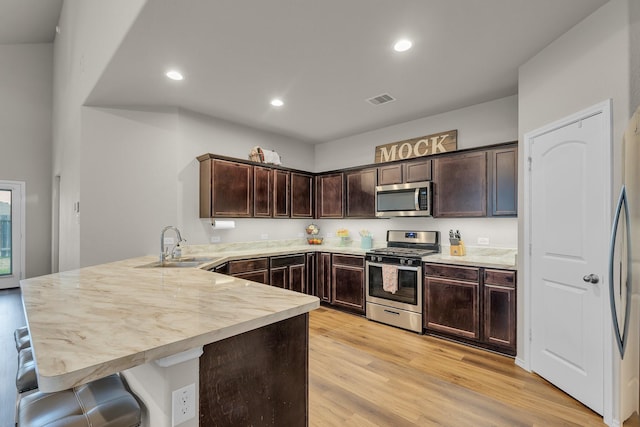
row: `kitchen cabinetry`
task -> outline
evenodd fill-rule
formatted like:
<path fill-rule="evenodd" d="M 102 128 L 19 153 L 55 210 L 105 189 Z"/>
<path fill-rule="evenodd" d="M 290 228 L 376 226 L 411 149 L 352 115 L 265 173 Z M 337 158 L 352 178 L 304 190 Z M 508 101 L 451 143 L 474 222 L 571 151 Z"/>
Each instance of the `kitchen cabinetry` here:
<path fill-rule="evenodd" d="M 207 158 L 200 161 L 200 218 L 227 217 L 252 217 L 253 181 L 253 166 L 225 160 L 212 158 Z"/>
<path fill-rule="evenodd" d="M 369 168 L 360 170 L 345 172 L 346 190 L 346 217 L 353 218 L 375 218 L 375 190 L 377 178 L 377 168 Z"/>
<path fill-rule="evenodd" d="M 273 170 L 273 218 L 286 218 L 290 217 L 290 172 L 279 170 Z"/>
<path fill-rule="evenodd" d="M 306 254 L 306 265 L 307 281 L 307 285 L 306 294 L 313 295 L 317 296 L 317 291 L 316 287 L 317 279 L 316 274 L 317 276 L 316 254 L 312 252 Z"/>
<path fill-rule="evenodd" d="M 437 331 L 465 338 L 476 340 L 480 338 L 480 307 L 479 303 L 480 295 L 480 269 L 478 268 L 425 264 L 425 308 L 424 325 L 427 330 Z"/>
<path fill-rule="evenodd" d="M 433 160 L 433 217 L 481 217 L 487 215 L 487 151 L 476 152 L 439 157 Z"/>
<path fill-rule="evenodd" d="M 360 314 L 365 314 L 365 266 L 364 257 L 350 255 L 334 254 L 332 257 L 331 273 L 332 291 L 332 304 Z"/>
<path fill-rule="evenodd" d="M 518 161 L 517 146 L 512 146 L 488 151 L 489 171 L 489 214 L 492 216 L 517 216 L 517 184 L 518 178 L 517 167 Z"/>
<path fill-rule="evenodd" d="M 323 302 L 332 303 L 332 281 L 331 258 L 331 253 L 319 253 L 317 256 L 317 270 L 316 281 L 317 297 Z"/>
<path fill-rule="evenodd" d="M 268 258 L 264 257 L 265 258 L 256 258 L 252 259 L 229 261 L 227 268 L 227 274 L 232 276 L 265 284 L 269 284 L 269 265 Z"/>
<path fill-rule="evenodd" d="M 253 199 L 253 213 L 254 217 L 262 217 L 267 218 L 272 217 L 273 213 L 272 195 L 273 191 L 273 170 L 269 168 L 258 166 L 254 166 L 253 176 L 254 180 L 253 186 L 254 190 Z"/>
<path fill-rule="evenodd" d="M 385 185 L 429 181 L 432 179 L 432 170 L 431 159 L 421 159 L 419 160 L 407 161 L 400 163 L 394 163 L 389 165 L 379 166 L 377 171 L 378 185 Z"/>
<path fill-rule="evenodd" d="M 305 254 L 299 255 L 290 255 L 270 258 L 270 285 L 303 293 L 307 293 L 306 259 Z"/>
<path fill-rule="evenodd" d="M 342 218 L 344 214 L 343 204 L 344 200 L 344 173 L 336 173 L 334 174 L 321 175 L 316 178 L 316 218 Z"/>
<path fill-rule="evenodd" d="M 310 175 L 292 172 L 290 177 L 291 181 L 291 218 L 313 218 L 313 206 L 314 198 L 313 189 L 314 179 L 313 175 Z"/>
<path fill-rule="evenodd" d="M 516 273 L 512 271 L 484 269 L 484 301 L 483 306 L 484 310 L 483 341 L 487 344 L 504 348 L 508 354 L 515 355 L 516 349 Z"/>

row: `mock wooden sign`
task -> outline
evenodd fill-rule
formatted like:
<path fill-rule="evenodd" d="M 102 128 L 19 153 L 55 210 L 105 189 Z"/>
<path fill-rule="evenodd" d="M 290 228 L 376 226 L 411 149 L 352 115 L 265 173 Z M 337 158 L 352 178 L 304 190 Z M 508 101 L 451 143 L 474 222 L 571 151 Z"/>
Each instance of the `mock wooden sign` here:
<path fill-rule="evenodd" d="M 457 129 L 407 140 L 377 146 L 375 150 L 375 163 L 382 163 L 418 157 L 453 151 L 457 151 Z"/>

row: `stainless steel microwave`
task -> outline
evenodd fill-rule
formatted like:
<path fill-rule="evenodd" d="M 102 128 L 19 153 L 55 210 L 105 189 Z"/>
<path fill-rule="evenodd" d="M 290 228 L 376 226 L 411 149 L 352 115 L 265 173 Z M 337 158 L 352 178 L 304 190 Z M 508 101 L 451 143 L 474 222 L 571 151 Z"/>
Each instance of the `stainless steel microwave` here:
<path fill-rule="evenodd" d="M 411 216 L 431 216 L 431 181 L 424 181 L 422 182 L 377 186 L 376 189 L 376 217 L 382 217 Z"/>

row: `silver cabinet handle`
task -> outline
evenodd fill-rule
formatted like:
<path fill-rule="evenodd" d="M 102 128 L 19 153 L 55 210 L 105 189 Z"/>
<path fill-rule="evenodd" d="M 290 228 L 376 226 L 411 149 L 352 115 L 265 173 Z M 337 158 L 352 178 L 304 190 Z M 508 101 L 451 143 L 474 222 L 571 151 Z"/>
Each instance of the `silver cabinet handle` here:
<path fill-rule="evenodd" d="M 583 281 L 594 284 L 597 284 L 599 281 L 599 276 L 595 274 L 588 274 L 590 275 L 586 275 L 583 277 Z"/>

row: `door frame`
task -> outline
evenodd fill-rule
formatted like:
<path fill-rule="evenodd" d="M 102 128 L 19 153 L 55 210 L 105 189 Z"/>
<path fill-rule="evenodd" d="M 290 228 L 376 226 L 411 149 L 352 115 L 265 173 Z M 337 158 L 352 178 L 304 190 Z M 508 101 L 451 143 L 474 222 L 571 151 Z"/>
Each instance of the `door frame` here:
<path fill-rule="evenodd" d="M 606 187 L 605 194 L 606 212 L 605 217 L 610 230 L 612 218 L 612 196 L 613 178 L 612 173 L 613 145 L 612 100 L 609 99 L 539 128 L 524 134 L 524 161 L 526 166 L 524 170 L 523 226 L 524 272 L 524 293 L 523 316 L 524 324 L 523 331 L 524 355 L 516 357 L 516 364 L 531 373 L 532 305 L 532 273 L 531 268 L 532 260 L 531 241 L 532 237 L 531 222 L 532 211 L 531 148 L 533 140 L 538 137 L 566 126 L 577 121 L 599 114 L 603 114 L 605 133 L 608 137 L 606 150 L 609 154 L 609 161 L 603 162 L 604 175 L 609 177 L 609 183 Z M 604 394 L 603 411 L 604 422 L 608 425 L 614 425 L 613 414 L 613 408 L 617 406 L 619 398 L 618 393 L 614 396 L 614 386 L 618 388 L 615 372 L 617 368 L 615 364 L 613 339 L 609 303 L 609 287 L 603 285 L 602 305 L 604 326 L 603 333 L 603 390 Z M 620 421 L 615 419 L 616 425 L 620 425 Z"/>
<path fill-rule="evenodd" d="M 19 281 L 25 278 L 25 268 L 26 250 L 25 246 L 26 224 L 26 183 L 23 181 L 16 181 L 0 180 L 0 185 L 8 187 L 13 191 L 19 192 L 20 198 L 20 202 L 18 206 L 19 212 L 19 217 L 20 225 L 18 241 L 19 241 L 19 253 L 17 254 L 12 253 L 12 262 L 16 262 L 15 258 L 16 254 L 20 257 L 17 261 L 19 267 L 18 288 L 19 286 Z M 12 204 L 12 218 L 14 213 L 13 202 Z M 12 232 L 12 242 L 16 240 Z"/>

